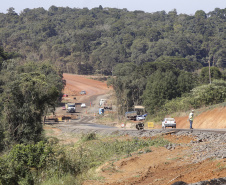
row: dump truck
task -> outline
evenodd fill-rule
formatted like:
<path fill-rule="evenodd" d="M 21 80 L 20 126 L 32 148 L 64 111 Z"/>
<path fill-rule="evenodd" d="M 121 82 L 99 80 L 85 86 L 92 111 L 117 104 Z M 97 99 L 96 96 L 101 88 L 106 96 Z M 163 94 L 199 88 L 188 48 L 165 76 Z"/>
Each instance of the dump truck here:
<path fill-rule="evenodd" d="M 108 101 L 104 102 L 103 107 L 105 109 L 113 110 L 112 109 L 112 103 L 109 99 Z"/>
<path fill-rule="evenodd" d="M 75 103 L 66 103 L 65 106 L 66 112 L 71 113 L 75 113 L 76 112 Z"/>
<path fill-rule="evenodd" d="M 131 112 L 126 112 L 125 115 L 126 118 L 132 120 L 136 120 L 137 115 L 137 111 L 129 111 Z"/>

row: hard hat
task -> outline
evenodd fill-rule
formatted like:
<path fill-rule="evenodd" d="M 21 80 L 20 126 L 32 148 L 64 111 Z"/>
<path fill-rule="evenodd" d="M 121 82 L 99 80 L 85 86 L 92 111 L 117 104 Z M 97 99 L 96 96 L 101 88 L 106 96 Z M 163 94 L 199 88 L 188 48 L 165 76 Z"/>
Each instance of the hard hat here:
<path fill-rule="evenodd" d="M 194 112 L 194 110 L 191 111 Z"/>

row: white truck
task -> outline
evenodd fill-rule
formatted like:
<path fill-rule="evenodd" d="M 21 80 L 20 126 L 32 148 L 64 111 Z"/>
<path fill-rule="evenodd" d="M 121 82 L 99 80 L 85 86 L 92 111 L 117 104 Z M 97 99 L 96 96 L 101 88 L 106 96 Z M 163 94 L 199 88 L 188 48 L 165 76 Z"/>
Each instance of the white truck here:
<path fill-rule="evenodd" d="M 176 122 L 174 118 L 164 118 L 164 120 L 162 122 L 162 127 L 164 130 L 167 126 L 168 127 L 176 128 Z"/>
<path fill-rule="evenodd" d="M 75 103 L 66 103 L 65 106 L 66 112 L 71 113 L 75 113 L 76 111 Z"/>
<path fill-rule="evenodd" d="M 100 99 L 100 103 L 99 103 L 101 107 L 107 100 L 105 99 Z"/>

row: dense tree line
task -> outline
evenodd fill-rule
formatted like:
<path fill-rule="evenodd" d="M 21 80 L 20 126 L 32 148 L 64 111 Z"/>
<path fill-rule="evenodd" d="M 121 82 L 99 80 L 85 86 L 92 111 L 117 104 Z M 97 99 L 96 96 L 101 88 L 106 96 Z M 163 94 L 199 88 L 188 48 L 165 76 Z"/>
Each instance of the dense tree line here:
<path fill-rule="evenodd" d="M 178 14 L 176 10 L 169 11 L 168 13 L 164 11 L 149 13 L 141 11 L 128 11 L 127 9 L 105 8 L 101 6 L 91 9 L 85 8 L 81 9 L 75 8 L 51 6 L 48 10 L 42 8 L 30 9 L 25 9 L 19 14 L 15 13 L 14 8 L 9 8 L 7 14 L 0 14 L 0 38 L 2 47 L 9 53 L 16 53 L 22 63 L 29 61 L 37 62 L 44 61 L 49 61 L 64 72 L 83 74 L 100 74 L 116 76 L 111 82 L 114 86 L 117 93 L 119 112 L 124 112 L 132 109 L 133 105 L 143 104 L 148 108 L 150 113 L 154 113 L 159 110 L 166 102 L 182 96 L 201 84 L 207 84 L 209 81 L 209 67 L 205 68 L 209 63 L 211 67 L 211 74 L 213 79 L 223 79 L 224 76 L 220 70 L 225 68 L 226 60 L 226 54 L 225 15 L 226 9 L 221 9 L 217 8 L 212 11 L 207 13 L 201 10 L 197 11 L 194 15 Z M 193 72 L 201 69 L 201 73 L 195 73 Z M 30 78 L 28 76 L 20 78 Z"/>
<path fill-rule="evenodd" d="M 27 62 L 26 64 L 22 64 L 16 59 L 8 59 L 14 54 L 7 54 L 1 47 L 0 52 L 0 62 L 1 66 L 0 75 L 0 116 L 0 150 L 7 148 L 16 143 L 36 143 L 43 139 L 43 123 L 42 118 L 49 112 L 53 112 L 61 96 L 62 90 L 64 87 L 64 82 L 62 79 L 62 72 L 54 67 L 49 63 L 45 62 L 41 63 Z"/>
<path fill-rule="evenodd" d="M 206 65 L 209 59 L 212 66 L 224 68 L 226 63 L 226 33 L 225 29 L 226 9 L 221 9 L 217 8 L 210 12 L 206 13 L 201 10 L 197 11 L 194 15 L 179 14 L 174 10 L 168 12 L 162 11 L 152 13 L 148 13 L 141 11 L 128 11 L 127 9 L 105 8 L 101 6 L 91 9 L 85 8 L 81 9 L 75 8 L 51 6 L 47 11 L 43 8 L 29 9 L 25 9 L 19 14 L 15 13 L 14 8 L 9 8 L 6 14 L 0 13 L 0 45 L 8 52 L 16 52 L 20 54 L 23 61 L 52 61 L 65 72 L 81 74 L 103 74 L 107 75 L 112 74 L 112 70 L 115 65 L 119 63 L 130 62 L 140 65 L 149 62 L 153 62 L 162 56 L 171 56 L 184 58 L 192 62 L 197 62 Z"/>
<path fill-rule="evenodd" d="M 154 62 L 148 62 L 142 65 L 137 65 L 132 62 L 128 63 L 118 64 L 114 69 L 115 76 L 109 79 L 108 83 L 113 85 L 116 92 L 117 101 L 118 103 L 119 113 L 123 114 L 127 111 L 130 111 L 134 109 L 134 105 L 144 105 L 147 112 L 152 115 L 161 116 L 175 112 L 182 111 L 186 111 L 192 108 L 198 108 L 202 106 L 206 106 L 223 102 L 226 100 L 226 85 L 225 81 L 226 77 L 224 71 L 216 67 L 201 67 L 199 62 L 190 62 L 186 59 L 173 57 L 161 57 L 161 59 Z M 201 68 L 201 69 L 194 72 L 195 68 Z"/>

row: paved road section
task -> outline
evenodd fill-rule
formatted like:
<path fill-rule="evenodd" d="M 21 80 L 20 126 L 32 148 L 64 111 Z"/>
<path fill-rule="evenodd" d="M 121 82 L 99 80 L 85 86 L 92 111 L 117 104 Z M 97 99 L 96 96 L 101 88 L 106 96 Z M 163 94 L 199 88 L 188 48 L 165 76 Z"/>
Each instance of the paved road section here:
<path fill-rule="evenodd" d="M 95 123 L 95 118 L 92 116 L 83 116 L 76 120 L 70 120 L 66 122 L 60 122 L 58 123 L 54 122 L 50 122 L 46 123 L 49 124 L 53 125 L 58 128 L 63 132 L 74 133 L 89 133 L 91 132 L 107 134 L 108 135 L 115 134 L 116 132 L 120 135 L 128 134 L 129 135 L 142 136 L 146 136 L 153 135 L 161 133 L 161 134 L 176 133 L 180 132 L 189 133 L 199 134 L 200 133 L 213 133 L 226 134 L 226 129 L 150 129 L 146 128 L 143 130 L 138 130 L 135 128 L 124 128 L 116 127 L 100 124 Z"/>

